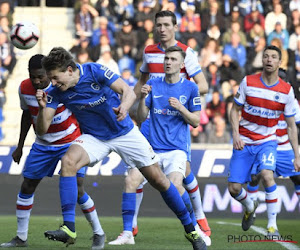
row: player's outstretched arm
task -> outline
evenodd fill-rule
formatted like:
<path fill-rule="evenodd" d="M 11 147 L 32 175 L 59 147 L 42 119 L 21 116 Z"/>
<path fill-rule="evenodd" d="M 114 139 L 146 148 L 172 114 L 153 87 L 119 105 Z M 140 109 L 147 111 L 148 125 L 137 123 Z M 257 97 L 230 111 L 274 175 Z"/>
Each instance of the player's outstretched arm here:
<path fill-rule="evenodd" d="M 30 110 L 23 110 L 21 121 L 21 126 L 18 144 L 16 149 L 13 151 L 12 156 L 13 160 L 17 163 L 19 164 L 23 152 L 22 151 L 24 144 L 26 138 L 29 130 L 31 126 L 31 115 L 29 111 Z"/>
<path fill-rule="evenodd" d="M 135 101 L 136 97 L 136 96 L 133 90 L 120 78 L 119 77 L 116 81 L 111 84 L 110 88 L 119 94 L 122 95 L 121 103 L 119 107 L 113 107 L 113 109 L 117 116 L 117 121 L 121 121 L 124 120 L 127 115 L 129 110 Z"/>
<path fill-rule="evenodd" d="M 292 117 L 285 117 L 288 127 L 288 132 L 289 140 L 292 146 L 294 153 L 295 156 L 294 163 L 295 170 L 299 172 L 300 170 L 300 159 L 298 143 L 298 134 L 297 127 L 295 123 L 295 119 L 293 115 Z"/>
<path fill-rule="evenodd" d="M 203 72 L 201 72 L 199 73 L 193 77 L 193 79 L 198 86 L 200 94 L 204 94 L 208 93 L 208 84 L 205 77 Z"/>
<path fill-rule="evenodd" d="M 150 86 L 146 84 L 142 86 L 141 91 L 141 97 L 138 108 L 137 113 L 137 118 L 140 123 L 144 122 L 146 119 L 149 112 L 149 108 L 146 106 L 145 101 L 146 97 L 149 93 L 151 90 L 151 86 Z"/>
<path fill-rule="evenodd" d="M 38 89 L 36 93 L 36 98 L 38 102 L 39 106 L 39 110 L 37 118 L 36 131 L 37 135 L 41 135 L 40 136 L 44 135 L 47 131 L 50 125 L 55 114 L 56 110 L 52 108 L 46 107 L 47 101 L 47 94 L 42 90 Z"/>
<path fill-rule="evenodd" d="M 230 121 L 232 128 L 233 144 L 233 148 L 238 150 L 242 150 L 244 148 L 244 144 L 246 144 L 241 140 L 239 132 L 239 115 L 242 108 L 242 106 L 237 105 L 234 101 L 232 108 L 230 112 Z"/>

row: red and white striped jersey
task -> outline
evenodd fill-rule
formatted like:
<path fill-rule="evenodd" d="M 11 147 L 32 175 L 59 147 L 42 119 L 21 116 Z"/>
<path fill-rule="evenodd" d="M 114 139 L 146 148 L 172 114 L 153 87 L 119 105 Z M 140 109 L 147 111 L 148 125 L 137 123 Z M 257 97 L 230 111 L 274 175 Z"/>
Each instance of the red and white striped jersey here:
<path fill-rule="evenodd" d="M 140 72 L 145 73 L 149 73 L 149 78 L 156 78 L 165 76 L 164 69 L 164 63 L 165 51 L 160 45 L 160 43 L 156 44 L 147 46 L 144 50 L 143 57 L 143 63 L 140 68 Z M 185 67 L 181 70 L 180 77 L 189 79 L 193 77 L 202 71 L 198 61 L 197 55 L 195 53 L 191 48 L 179 42 L 175 45 L 180 47 L 186 52 L 186 56 L 184 61 Z"/>
<path fill-rule="evenodd" d="M 234 99 L 238 105 L 243 105 L 242 112 L 242 116 L 239 125 L 239 131 L 241 139 L 247 144 L 259 144 L 276 139 L 276 131 L 280 115 L 283 113 L 287 117 L 295 115 L 294 97 L 294 93 L 291 85 L 285 82 L 281 79 L 275 84 L 271 86 L 266 85 L 263 81 L 260 74 L 256 74 L 254 75 L 246 76 L 241 83 L 238 91 Z"/>
<path fill-rule="evenodd" d="M 278 147 L 277 146 L 277 150 L 285 151 L 288 150 L 292 150 L 292 147 L 289 141 L 287 129 L 287 124 L 284 118 L 284 117 L 282 113 L 279 119 L 278 126 L 278 127 L 276 131 Z M 299 124 L 300 122 L 300 110 L 298 101 L 295 98 L 294 100 L 294 104 L 296 111 L 295 120 L 296 124 Z"/>
<path fill-rule="evenodd" d="M 81 135 L 78 123 L 75 117 L 70 110 L 66 108 L 63 104 L 60 104 L 57 109 L 47 133 L 42 136 L 37 135 L 36 139 L 36 143 L 44 145 L 60 145 L 72 142 L 74 140 Z M 29 110 L 32 118 L 32 123 L 35 131 L 35 128 L 39 106 L 35 96 L 36 90 L 33 86 L 30 78 L 21 82 L 19 89 L 20 104 L 22 110 Z M 46 92 L 52 87 L 51 82 L 48 87 L 43 90 Z"/>

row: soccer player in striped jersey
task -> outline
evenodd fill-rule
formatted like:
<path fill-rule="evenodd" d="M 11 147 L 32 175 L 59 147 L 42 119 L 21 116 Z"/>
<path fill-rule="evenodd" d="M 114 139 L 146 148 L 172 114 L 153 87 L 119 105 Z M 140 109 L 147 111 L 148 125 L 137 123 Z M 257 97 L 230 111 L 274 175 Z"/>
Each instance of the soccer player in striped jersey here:
<path fill-rule="evenodd" d="M 181 43 L 175 39 L 175 33 L 178 29 L 176 21 L 176 17 L 172 11 L 159 11 L 155 17 L 155 28 L 160 40 L 158 44 L 147 46 L 144 51 L 143 59 L 143 63 L 140 69 L 141 73 L 141 77 L 135 87 L 135 91 L 138 100 L 141 95 L 141 89 L 148 79 L 164 77 L 164 70 L 163 63 L 166 49 L 171 46 L 179 46 L 187 53 L 184 61 L 185 67 L 180 71 L 180 76 L 188 79 L 192 78 L 198 86 L 200 93 L 207 93 L 208 89 L 208 85 L 200 66 L 196 55 L 191 48 Z M 143 191 L 144 178 L 136 168 L 128 167 L 128 174 L 125 179 L 125 188 L 123 194 L 122 208 L 123 220 L 123 232 L 118 239 L 108 244 L 127 244 L 127 242 L 133 242 L 132 235 L 129 235 L 132 229 L 134 237 L 137 233 L 137 216 L 143 195 L 142 189 Z M 183 181 L 190 196 L 198 224 L 203 231 L 209 236 L 211 235 L 211 231 L 202 208 L 201 196 L 197 180 L 190 168 L 191 152 L 189 152 L 185 177 Z M 149 131 L 149 118 L 141 125 L 141 131 L 147 139 L 148 137 Z M 129 237 L 124 237 L 125 234 Z M 124 211 L 130 211 L 125 213 Z"/>
<path fill-rule="evenodd" d="M 291 85 L 287 83 L 278 77 L 278 72 L 281 61 L 281 50 L 274 46 L 269 46 L 264 49 L 262 63 L 263 61 L 263 73 L 247 76 L 242 81 L 238 91 L 234 99 L 234 103 L 230 115 L 230 119 L 233 132 L 233 153 L 230 164 L 228 183 L 229 191 L 232 197 L 238 201 L 245 207 L 245 211 L 242 222 L 242 228 L 245 232 L 250 228 L 254 221 L 254 214 L 259 202 L 251 200 L 242 184 L 251 181 L 251 171 L 253 166 L 257 166 L 257 172 L 259 172 L 266 192 L 266 199 L 269 221 L 276 220 L 277 206 L 277 188 L 273 174 L 275 170 L 277 157 L 277 150 L 276 132 L 281 114 L 284 115 L 287 127 L 290 131 L 288 136 L 294 153 L 294 165 L 295 171 L 300 172 L 300 160 L 297 135 L 297 129 L 294 118 L 296 111 L 294 105 L 294 93 Z M 240 112 L 242 117 L 239 120 Z"/>
<path fill-rule="evenodd" d="M 28 245 L 27 240 L 30 215 L 33 206 L 35 190 L 42 179 L 47 176 L 52 177 L 58 162 L 65 153 L 69 147 L 71 142 L 81 135 L 80 129 L 74 115 L 64 106 L 61 103 L 58 108 L 47 132 L 42 136 L 37 136 L 36 139 L 26 160 L 23 172 L 24 179 L 19 193 L 17 197 L 16 208 L 16 214 L 18 223 L 17 234 L 10 242 L 1 244 L 1 247 L 25 247 Z M 22 156 L 22 150 L 26 137 L 32 124 L 35 130 L 38 111 L 38 103 L 35 96 L 38 88 L 48 92 L 52 87 L 50 80 L 48 79 L 45 71 L 42 67 L 41 60 L 45 56 L 38 54 L 30 58 L 28 68 L 30 77 L 22 82 L 19 88 L 19 92 L 21 107 L 23 111 L 21 123 L 21 130 L 18 145 L 12 155 L 15 162 L 19 163 Z M 93 249 L 103 249 L 105 241 L 105 235 L 99 221 L 97 213 L 92 198 L 84 191 L 83 180 L 85 173 L 85 167 L 77 172 L 78 198 L 77 202 L 80 206 L 82 210 L 93 229 Z"/>
<path fill-rule="evenodd" d="M 296 172 L 293 165 L 294 157 L 294 153 L 291 145 L 288 138 L 287 124 L 285 121 L 283 114 L 281 114 L 276 132 L 277 140 L 277 154 L 275 174 L 276 177 L 280 176 L 287 177 L 293 182 L 298 199 L 300 200 L 300 172 Z M 257 172 L 256 166 L 251 170 L 251 182 L 248 183 L 247 188 L 247 193 L 249 197 L 253 200 L 257 200 L 257 196 L 259 187 L 260 176 Z M 267 226 L 268 230 L 268 236 L 278 237 L 279 235 L 278 229 L 275 216 L 268 216 L 270 219 Z M 295 110 L 296 110 L 295 121 L 298 127 L 300 126 L 300 109 L 298 101 L 295 98 L 294 102 Z M 280 77 L 284 80 L 286 79 L 285 73 L 282 69 Z M 266 199 L 266 203 L 268 202 Z"/>

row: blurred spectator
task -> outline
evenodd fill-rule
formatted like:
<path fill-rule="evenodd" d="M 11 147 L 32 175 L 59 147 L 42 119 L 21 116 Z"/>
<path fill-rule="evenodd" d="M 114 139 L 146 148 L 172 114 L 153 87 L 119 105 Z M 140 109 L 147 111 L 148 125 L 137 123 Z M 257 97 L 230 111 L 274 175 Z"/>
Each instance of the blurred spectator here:
<path fill-rule="evenodd" d="M 273 38 L 275 39 L 271 40 L 270 45 L 272 45 L 278 47 L 281 51 L 282 56 L 281 61 L 280 67 L 285 70 L 287 70 L 289 61 L 288 53 L 286 49 L 283 46 L 282 42 L 280 38 Z"/>
<path fill-rule="evenodd" d="M 109 47 L 104 48 L 106 49 L 101 50 L 101 55 L 98 61 L 96 62 L 107 67 L 114 72 L 119 75 L 120 75 L 120 73 L 117 62 L 112 58 L 111 52 L 109 48 Z"/>
<path fill-rule="evenodd" d="M 220 68 L 221 80 L 220 79 L 221 83 L 222 94 L 224 99 L 231 95 L 232 87 L 233 86 L 240 83 L 243 77 L 242 71 L 238 63 L 239 62 L 234 61 L 230 56 L 225 54 L 222 59 L 223 63 Z"/>
<path fill-rule="evenodd" d="M 225 118 L 226 109 L 225 104 L 225 102 L 221 100 L 220 95 L 220 94 L 217 88 L 216 87 L 213 91 L 212 96 L 212 100 L 209 102 L 207 102 L 206 109 L 206 113 L 210 121 L 212 121 L 213 118 L 216 114 L 220 114 L 222 118 Z"/>
<path fill-rule="evenodd" d="M 256 44 L 260 38 L 265 38 L 265 32 L 263 28 L 259 23 L 255 23 L 253 27 L 250 31 L 247 36 L 248 46 L 251 48 L 256 46 Z"/>
<path fill-rule="evenodd" d="M 295 27 L 299 25 L 300 23 L 300 11 L 299 13 L 298 9 L 296 9 L 292 11 L 291 15 L 291 19 L 289 27 L 287 28 L 290 34 L 294 32 L 295 31 Z M 289 19 L 290 21 L 290 18 Z"/>
<path fill-rule="evenodd" d="M 218 67 L 221 66 L 222 62 L 222 53 L 220 49 L 218 41 L 212 38 L 208 38 L 205 43 L 204 47 L 201 51 L 200 58 L 200 64 L 203 69 L 204 69 L 212 62 L 214 62 Z"/>
<path fill-rule="evenodd" d="M 137 26 L 139 28 L 143 27 L 143 24 L 145 20 L 149 19 L 154 21 L 155 13 L 156 12 L 152 9 L 155 7 L 155 2 L 154 0 L 148 1 L 149 0 L 145 0 L 140 2 L 139 2 L 137 11 L 134 19 Z"/>
<path fill-rule="evenodd" d="M 5 0 L 0 2 L 0 16 L 3 17 L 7 17 L 9 24 L 10 28 L 12 25 L 12 17 L 13 19 L 12 15 L 11 6 L 11 1 L 7 0 L 5 2 Z"/>
<path fill-rule="evenodd" d="M 258 9 L 254 8 L 249 14 L 245 16 L 244 23 L 244 29 L 246 33 L 250 32 L 252 28 L 253 28 L 255 24 L 260 24 L 264 31 L 265 27 L 265 18 L 263 14 L 259 13 Z"/>
<path fill-rule="evenodd" d="M 253 9 L 257 9 L 259 12 L 263 14 L 264 12 L 263 6 L 260 1 L 261 0 L 239 0 L 238 6 L 241 14 L 242 16 L 246 16 L 246 15 L 250 14 Z"/>
<path fill-rule="evenodd" d="M 240 15 L 238 6 L 234 6 L 232 10 L 231 15 L 227 16 L 225 22 L 226 22 L 225 27 L 226 30 L 230 28 L 231 27 L 231 23 L 234 22 L 238 22 L 240 24 L 241 30 L 244 30 L 244 20 L 242 16 Z"/>
<path fill-rule="evenodd" d="M 10 31 L 9 22 L 7 16 L 2 16 L 4 17 L 0 17 L 0 32 L 3 32 L 9 35 Z"/>
<path fill-rule="evenodd" d="M 195 6 L 193 5 L 188 5 L 185 14 L 182 16 L 180 28 L 180 32 L 183 32 L 188 31 L 188 27 L 189 23 L 193 23 L 195 28 L 196 33 L 201 31 L 201 22 L 200 15 L 197 13 L 195 13 Z"/>
<path fill-rule="evenodd" d="M 295 10 L 298 10 L 300 13 L 300 0 L 290 0 L 289 4 L 289 8 L 291 12 Z"/>
<path fill-rule="evenodd" d="M 230 143 L 231 139 L 231 136 L 229 132 L 227 131 L 226 126 L 225 120 L 220 115 L 216 115 L 213 119 L 212 129 L 209 131 L 208 136 L 207 143 L 214 144 L 226 144 Z"/>
<path fill-rule="evenodd" d="M 266 15 L 265 22 L 265 29 L 266 35 L 269 35 L 275 28 L 275 24 L 278 22 L 282 23 L 281 24 L 282 29 L 286 29 L 287 27 L 287 18 L 286 14 L 282 12 L 282 7 L 280 3 L 278 3 L 274 5 L 274 10 Z"/>
<path fill-rule="evenodd" d="M 212 90 L 218 89 L 216 90 L 220 89 L 220 79 L 221 79 L 220 75 L 220 71 L 218 70 L 218 66 L 213 62 L 209 64 L 206 70 L 205 77 L 206 75 L 206 79 L 209 85 L 209 88 L 208 93 L 206 97 L 206 101 L 210 101 L 210 97 L 208 96 L 214 91 Z"/>
<path fill-rule="evenodd" d="M 222 44 L 223 46 L 228 43 L 230 43 L 231 39 L 231 35 L 234 33 L 238 34 L 240 38 L 240 43 L 244 46 L 246 47 L 247 45 L 247 39 L 245 33 L 241 30 L 240 25 L 238 22 L 232 22 L 231 24 L 231 28 L 224 33 L 222 39 Z"/>
<path fill-rule="evenodd" d="M 75 59 L 77 56 L 77 55 L 82 49 L 87 51 L 90 57 L 93 53 L 91 48 L 89 46 L 89 38 L 85 36 L 81 36 L 79 40 L 76 40 L 76 42 L 72 47 L 70 50 L 70 52 L 73 56 Z"/>
<path fill-rule="evenodd" d="M 231 36 L 231 43 L 229 43 L 224 46 L 223 53 L 228 55 L 234 60 L 238 62 L 242 70 L 246 63 L 246 55 L 247 57 L 246 49 L 240 42 L 240 36 L 236 33 L 232 33 Z"/>
<path fill-rule="evenodd" d="M 191 135 L 191 139 L 192 143 L 206 143 L 207 140 L 206 127 L 209 122 L 209 120 L 207 115 L 204 109 L 203 108 L 200 112 L 200 123 L 198 127 L 194 128 L 191 126 L 190 125 Z"/>
<path fill-rule="evenodd" d="M 283 49 L 287 50 L 289 45 L 289 34 L 287 30 L 286 29 L 282 29 L 282 26 L 280 22 L 277 22 L 275 26 L 274 32 L 273 30 L 267 37 L 267 44 L 270 45 L 271 45 L 271 41 L 275 38 L 276 38 L 280 39 L 282 43 Z"/>
<path fill-rule="evenodd" d="M 135 74 L 135 66 L 136 68 L 135 60 L 132 58 L 131 53 L 132 49 L 130 45 L 127 44 L 122 46 L 123 54 L 122 52 L 123 56 L 118 60 L 118 66 L 121 73 L 124 69 L 129 69 L 134 76 Z"/>
<path fill-rule="evenodd" d="M 225 25 L 224 18 L 225 20 L 225 18 L 219 9 L 219 3 L 215 1 L 211 1 L 213 2 L 210 2 L 210 6 L 209 11 L 201 13 L 201 27 L 203 32 L 207 32 L 208 29 L 213 25 L 217 25 L 221 33 L 224 31 Z"/>
<path fill-rule="evenodd" d="M 218 26 L 216 25 L 212 25 L 207 31 L 207 36 L 210 38 L 212 38 L 218 41 L 219 42 L 220 42 L 221 34 L 221 32 Z"/>
<path fill-rule="evenodd" d="M 165 0 L 164 3 L 166 4 L 162 4 L 162 9 L 160 10 L 168 10 L 174 13 L 175 14 L 178 27 L 180 27 L 181 23 L 182 16 L 180 12 L 178 10 L 176 4 L 176 0 Z"/>
<path fill-rule="evenodd" d="M 153 38 L 148 38 L 145 42 L 143 46 L 142 45 L 142 49 L 139 49 L 136 57 L 137 63 L 137 68 L 139 69 L 139 66 L 141 65 L 143 58 L 143 54 L 144 48 L 148 46 L 148 45 L 152 45 L 156 43 L 155 42 Z M 137 69 L 137 74 L 139 71 L 139 70 L 138 71 Z"/>
<path fill-rule="evenodd" d="M 295 31 L 290 35 L 289 42 L 289 49 L 293 51 L 295 51 L 297 47 L 298 40 L 300 39 L 300 24 L 296 26 L 295 27 Z"/>
<path fill-rule="evenodd" d="M 246 74 L 252 74 L 262 70 L 262 64 L 263 52 L 266 46 L 266 41 L 264 37 L 260 37 L 258 41 L 255 43 L 255 47 L 249 48 L 247 55 Z"/>
<path fill-rule="evenodd" d="M 118 17 L 118 21 L 130 20 L 134 18 L 134 8 L 132 2 L 132 0 L 115 0 L 117 4 L 115 7 L 115 13 L 116 13 Z"/>
<path fill-rule="evenodd" d="M 109 23 L 116 24 L 118 23 L 118 19 L 115 10 L 117 8 L 117 4 L 115 0 L 98 0 L 95 5 L 95 7 L 97 10 L 99 14 L 99 16 L 104 16 L 108 19 Z"/>
<path fill-rule="evenodd" d="M 108 20 L 106 17 L 102 16 L 98 18 L 98 20 L 99 26 L 95 29 L 94 29 L 91 42 L 91 45 L 94 46 L 98 44 L 99 44 L 99 39 L 101 35 L 103 35 L 107 36 L 111 46 L 114 46 L 115 44 L 114 34 L 113 34 L 112 30 L 109 29 L 108 24 Z"/>
<path fill-rule="evenodd" d="M 3 132 L 2 131 L 2 123 L 4 120 L 3 111 L 3 107 L 5 103 L 6 100 L 5 95 L 4 88 L 1 87 L 1 83 L 0 85 L 0 141 L 3 140 L 4 136 Z"/>
<path fill-rule="evenodd" d="M 294 64 L 295 70 L 296 78 L 292 85 L 293 85 L 293 87 L 297 100 L 300 100 L 300 39 L 298 39 L 297 43 L 297 47 L 295 51 L 295 66 Z"/>
<path fill-rule="evenodd" d="M 138 45 L 137 45 L 140 49 L 144 49 L 144 46 L 143 48 L 145 41 L 149 38 L 154 38 L 155 42 L 158 42 L 157 34 L 155 33 L 154 28 L 154 23 L 152 20 L 148 19 L 144 21 L 144 25 L 143 25 L 142 29 L 138 30 L 138 35 L 137 37 L 138 41 Z"/>
<path fill-rule="evenodd" d="M 116 44 L 117 54 L 118 58 L 119 58 L 123 57 L 124 53 L 123 47 L 126 45 L 130 46 L 131 48 L 131 52 L 130 50 L 131 56 L 131 57 L 135 57 L 137 53 L 137 48 L 138 42 L 137 33 L 134 29 L 133 31 L 132 25 L 128 20 L 124 20 L 122 24 L 122 29 L 118 32 L 116 34 Z"/>
<path fill-rule="evenodd" d="M 200 46 L 198 44 L 195 38 L 192 37 L 188 39 L 186 43 L 187 46 L 193 49 L 197 56 L 198 58 L 199 56 Z"/>
<path fill-rule="evenodd" d="M 122 79 L 133 89 L 136 84 L 138 80 L 139 79 L 137 79 L 132 75 L 132 71 L 130 69 L 126 69 L 126 68 L 120 71 L 122 72 L 121 75 Z"/>
<path fill-rule="evenodd" d="M 98 16 L 98 13 L 96 9 L 87 3 L 83 3 L 80 8 L 80 10 L 75 16 L 75 21 L 76 35 L 79 37 L 83 35 L 87 37 L 91 37 L 93 32 L 93 28 L 94 18 Z"/>
<path fill-rule="evenodd" d="M 2 32 L 1 34 L 0 32 L 0 57 L 1 61 L 0 63 L 3 68 L 8 70 L 9 73 L 13 73 L 12 72 L 16 64 L 16 59 L 15 55 L 13 51 L 13 46 L 8 40 L 7 34 Z"/>
<path fill-rule="evenodd" d="M 106 35 L 101 35 L 99 39 L 99 44 L 96 44 L 98 45 L 92 47 L 91 50 L 92 52 L 90 56 L 92 60 L 92 61 L 96 62 L 100 57 L 102 50 L 110 50 L 111 52 L 112 57 L 114 58 L 116 57 L 114 51 L 115 51 L 111 45 L 110 46 L 109 40 Z"/>
<path fill-rule="evenodd" d="M 193 21 L 189 21 L 187 25 L 187 30 L 183 32 L 181 32 L 181 39 L 180 39 L 182 43 L 186 44 L 187 42 L 190 38 L 194 38 L 197 42 L 198 45 L 201 49 L 203 46 L 203 42 L 204 38 L 202 33 L 196 30 L 196 26 L 194 22 Z"/>
<path fill-rule="evenodd" d="M 92 61 L 89 55 L 89 51 L 86 49 L 82 49 L 84 48 L 80 49 L 76 55 L 76 57 L 75 57 L 77 62 L 80 64 L 89 63 L 87 62 L 92 62 Z"/>
<path fill-rule="evenodd" d="M 281 4 L 284 13 L 288 14 L 290 13 L 289 6 L 289 1 L 283 0 L 285 1 L 277 0 L 270 0 L 272 1 L 268 0 L 268 1 L 265 0 L 264 3 L 264 13 L 266 17 L 267 13 L 272 12 L 274 9 L 276 4 Z"/>

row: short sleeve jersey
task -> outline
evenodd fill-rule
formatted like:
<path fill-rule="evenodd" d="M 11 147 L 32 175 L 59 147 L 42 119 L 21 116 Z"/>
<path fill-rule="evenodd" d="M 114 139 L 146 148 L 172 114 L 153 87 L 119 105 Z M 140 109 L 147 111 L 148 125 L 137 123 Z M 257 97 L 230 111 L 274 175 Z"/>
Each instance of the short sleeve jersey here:
<path fill-rule="evenodd" d="M 47 106 L 56 109 L 59 103 L 62 103 L 75 114 L 83 133 L 92 135 L 98 139 L 103 140 L 108 140 L 127 134 L 132 129 L 134 125 L 128 114 L 123 121 L 117 121 L 117 117 L 112 108 L 119 106 L 121 102 L 117 93 L 113 91 L 110 87 L 119 77 L 119 76 L 103 65 L 95 63 L 88 63 L 81 65 L 77 65 L 80 72 L 80 78 L 77 84 L 73 87 L 65 91 L 61 91 L 56 88 L 48 93 L 48 101 Z"/>

